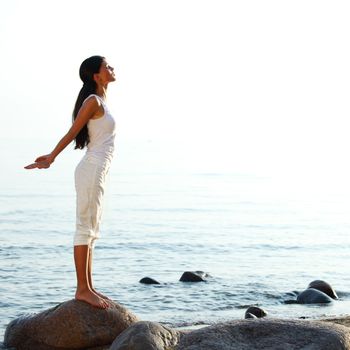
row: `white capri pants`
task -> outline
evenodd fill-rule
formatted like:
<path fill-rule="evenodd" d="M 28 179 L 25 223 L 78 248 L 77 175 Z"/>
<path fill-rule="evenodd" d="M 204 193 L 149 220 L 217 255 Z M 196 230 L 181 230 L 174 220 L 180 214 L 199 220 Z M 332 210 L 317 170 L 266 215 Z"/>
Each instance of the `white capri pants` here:
<path fill-rule="evenodd" d="M 77 166 L 75 170 L 76 205 L 76 231 L 74 237 L 74 246 L 79 245 L 87 245 L 91 248 L 94 248 L 95 240 L 100 237 L 99 230 L 102 212 L 104 194 L 105 190 L 105 182 L 109 169 L 109 162 L 103 161 L 97 158 L 87 155 L 86 154 Z"/>

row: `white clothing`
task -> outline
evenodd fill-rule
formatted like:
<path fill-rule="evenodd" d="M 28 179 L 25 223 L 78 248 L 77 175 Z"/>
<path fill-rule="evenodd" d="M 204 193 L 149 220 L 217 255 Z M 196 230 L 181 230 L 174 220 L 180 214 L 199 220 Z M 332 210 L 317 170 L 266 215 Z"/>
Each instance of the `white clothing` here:
<path fill-rule="evenodd" d="M 97 119 L 90 119 L 87 125 L 90 141 L 87 147 L 86 153 L 76 168 L 75 173 L 76 200 L 76 232 L 74 238 L 74 245 L 87 245 L 93 248 L 96 240 L 99 236 L 99 229 L 102 212 L 105 180 L 109 171 L 110 163 L 113 157 L 115 133 L 115 122 L 104 102 L 99 96 L 95 95 L 101 102 L 104 109 L 104 115 Z"/>
<path fill-rule="evenodd" d="M 89 137 L 90 141 L 87 146 L 87 155 L 89 155 L 99 159 L 105 159 L 110 162 L 113 157 L 114 148 L 115 130 L 115 122 L 106 105 L 102 98 L 97 95 L 91 95 L 87 97 L 94 96 L 100 100 L 102 105 L 104 109 L 104 115 L 97 119 L 90 119 L 87 124 Z"/>

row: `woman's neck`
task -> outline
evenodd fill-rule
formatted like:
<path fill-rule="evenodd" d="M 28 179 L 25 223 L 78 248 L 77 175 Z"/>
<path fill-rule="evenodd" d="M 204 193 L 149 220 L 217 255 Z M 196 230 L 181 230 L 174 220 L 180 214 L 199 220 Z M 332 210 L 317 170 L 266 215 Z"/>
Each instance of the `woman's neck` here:
<path fill-rule="evenodd" d="M 106 99 L 107 91 L 107 83 L 105 86 L 101 85 L 98 85 L 96 90 L 96 94 L 101 97 L 101 98 L 105 100 Z"/>

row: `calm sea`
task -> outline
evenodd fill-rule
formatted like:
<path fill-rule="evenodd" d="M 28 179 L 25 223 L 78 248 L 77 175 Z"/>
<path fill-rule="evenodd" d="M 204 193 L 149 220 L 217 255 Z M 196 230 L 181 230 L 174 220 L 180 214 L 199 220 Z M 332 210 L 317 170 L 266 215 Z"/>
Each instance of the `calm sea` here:
<path fill-rule="evenodd" d="M 327 188 L 307 186 L 300 187 L 289 178 L 237 170 L 219 170 L 209 165 L 205 168 L 188 163 L 181 167 L 181 158 L 174 162 L 163 153 L 160 146 L 149 141 L 120 146 L 110 173 L 100 240 L 95 248 L 94 275 L 96 287 L 131 310 L 142 319 L 162 322 L 172 326 L 195 324 L 206 324 L 231 319 L 243 318 L 245 310 L 249 305 L 260 305 L 273 317 L 290 317 L 350 314 L 349 193 L 327 183 Z M 83 153 L 66 150 L 50 170 L 27 171 L 22 168 L 34 158 L 50 150 L 52 144 L 35 140 L 7 143 L 1 150 L 0 215 L 0 336 L 2 340 L 7 323 L 26 313 L 39 312 L 74 297 L 75 287 L 75 274 L 72 251 L 72 240 L 75 224 L 75 198 L 73 178 L 74 167 Z M 308 306 L 285 304 L 285 300 L 294 299 L 293 291 L 302 291 L 314 279 L 327 280 L 338 292 L 341 299 L 328 306 Z M 183 271 L 201 270 L 210 273 L 211 277 L 204 283 L 181 283 L 179 279 Z M 138 280 L 146 276 L 157 279 L 161 285 L 141 285 Z"/>

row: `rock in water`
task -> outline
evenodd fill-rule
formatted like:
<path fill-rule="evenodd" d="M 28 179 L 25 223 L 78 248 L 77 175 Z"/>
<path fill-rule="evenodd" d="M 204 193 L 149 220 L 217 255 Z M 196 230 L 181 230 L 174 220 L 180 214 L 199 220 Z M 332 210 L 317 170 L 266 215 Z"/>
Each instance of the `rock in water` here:
<path fill-rule="evenodd" d="M 331 303 L 333 300 L 326 294 L 316 289 L 310 288 L 308 288 L 299 294 L 297 298 L 297 302 L 302 304 Z"/>
<path fill-rule="evenodd" d="M 254 306 L 251 306 L 246 310 L 245 314 L 245 318 L 261 318 L 267 316 L 267 312 L 264 310 L 258 307 Z"/>
<path fill-rule="evenodd" d="M 148 277 L 146 277 L 142 278 L 139 282 L 139 283 L 148 284 L 160 284 L 160 283 L 152 278 Z"/>
<path fill-rule="evenodd" d="M 205 281 L 205 277 L 206 277 L 210 276 L 202 271 L 187 271 L 183 273 L 180 279 L 180 281 L 185 282 L 201 282 Z"/>
<path fill-rule="evenodd" d="M 180 332 L 171 329 L 158 323 L 145 321 L 141 321 L 134 324 L 117 337 L 110 348 L 110 350 L 157 350 L 174 349 L 180 338 Z"/>
<path fill-rule="evenodd" d="M 271 350 L 300 350 L 304 349 L 315 350 L 350 350 L 350 329 L 343 326 L 314 321 L 297 320 L 265 319 L 257 319 L 233 321 L 199 329 L 188 333 L 181 336 L 178 346 L 173 349 L 179 350 L 234 350 L 262 349 Z M 124 347 L 123 350 L 133 350 L 133 348 Z M 158 348 L 144 348 L 147 349 L 158 350 Z"/>
<path fill-rule="evenodd" d="M 55 307 L 34 315 L 20 317 L 10 322 L 6 329 L 4 341 L 5 345 L 9 347 L 14 347 L 18 350 L 31 350 L 80 349 L 87 349 L 105 345 L 111 344 L 118 335 L 132 324 L 138 321 L 137 317 L 122 306 L 109 300 L 109 308 L 105 310 L 96 308 L 84 302 L 74 299 L 60 304 Z"/>
<path fill-rule="evenodd" d="M 309 284 L 307 288 L 311 288 L 316 289 L 326 294 L 333 299 L 338 299 L 338 297 L 335 291 L 331 285 L 326 282 L 322 280 L 314 280 Z"/>

